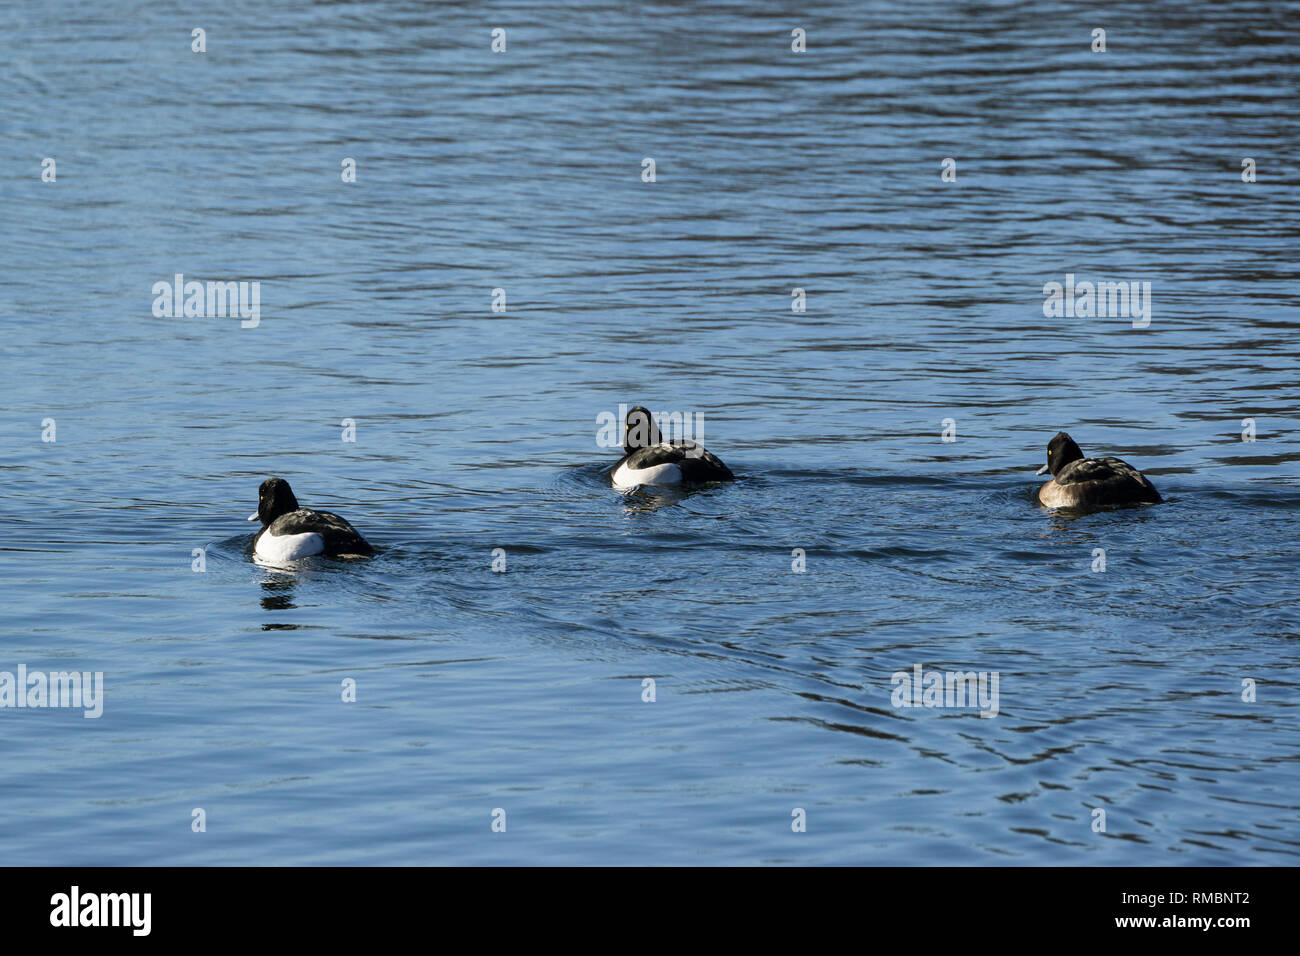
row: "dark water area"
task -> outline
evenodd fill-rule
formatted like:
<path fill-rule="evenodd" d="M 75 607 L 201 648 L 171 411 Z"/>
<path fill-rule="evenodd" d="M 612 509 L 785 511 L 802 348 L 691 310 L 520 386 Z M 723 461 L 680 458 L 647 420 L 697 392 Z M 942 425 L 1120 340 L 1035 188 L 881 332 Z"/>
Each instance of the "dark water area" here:
<path fill-rule="evenodd" d="M 1300 856 L 1300 547 L 1293 527 L 1300 508 L 1300 199 L 1296 179 L 1299 4 L 819 4 L 809 13 L 763 4 L 211 4 L 180 11 L 112 0 L 65 19 L 26 2 L 0 8 L 0 206 L 1 670 L 104 672 L 103 711 L 0 709 L 0 843 L 7 859 L 60 864 L 759 864 L 1296 865 Z M 632 404 L 703 416 L 704 442 L 740 479 L 690 490 L 614 491 L 597 420 Z M 304 505 L 343 513 L 380 549 L 372 560 L 266 568 L 250 558 L 258 482 L 284 475 Z M 1056 431 L 1144 470 L 1167 500 L 1150 507 L 1067 514 L 1039 507 L 1035 474 Z M 895 707 L 893 675 L 915 669 L 998 674 L 999 709 Z M 259 281 L 258 325 L 234 317 L 154 315 L 155 283 Z M 1149 315 L 1047 315 L 1044 286 L 1075 281 L 1149 283 Z"/>

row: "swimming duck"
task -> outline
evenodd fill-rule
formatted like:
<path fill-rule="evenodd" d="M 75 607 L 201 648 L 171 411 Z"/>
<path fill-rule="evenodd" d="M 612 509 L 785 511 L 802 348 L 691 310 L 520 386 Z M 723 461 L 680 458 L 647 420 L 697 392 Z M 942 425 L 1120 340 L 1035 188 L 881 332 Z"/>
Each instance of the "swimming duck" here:
<path fill-rule="evenodd" d="M 254 539 L 254 557 L 263 561 L 278 563 L 316 555 L 339 558 L 372 555 L 373 548 L 348 521 L 330 512 L 301 509 L 289 483 L 284 479 L 276 477 L 264 481 L 260 484 L 258 509 L 248 520 L 260 520 L 263 526 Z"/>
<path fill-rule="evenodd" d="M 1121 459 L 1113 457 L 1086 458 L 1077 444 L 1067 433 L 1058 432 L 1049 443 L 1047 463 L 1036 473 L 1040 475 L 1050 472 L 1054 477 L 1040 488 L 1038 497 L 1041 504 L 1050 508 L 1095 506 L 1140 503 L 1157 503 L 1163 500 L 1151 482 L 1139 471 Z"/>
<path fill-rule="evenodd" d="M 611 480 L 615 488 L 628 489 L 643 485 L 671 485 L 734 480 L 734 475 L 722 461 L 693 441 L 681 439 L 665 442 L 649 410 L 639 405 L 628 410 L 625 419 L 625 455 L 611 471 Z"/>

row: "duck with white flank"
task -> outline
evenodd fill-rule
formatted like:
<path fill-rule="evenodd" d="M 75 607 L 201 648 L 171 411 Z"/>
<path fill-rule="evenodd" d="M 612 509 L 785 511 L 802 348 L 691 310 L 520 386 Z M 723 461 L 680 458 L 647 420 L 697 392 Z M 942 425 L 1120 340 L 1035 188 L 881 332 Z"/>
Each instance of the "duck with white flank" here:
<path fill-rule="evenodd" d="M 734 475 L 722 461 L 695 442 L 685 439 L 677 439 L 665 442 L 649 410 L 638 405 L 628 410 L 625 419 L 625 455 L 611 471 L 611 480 L 615 488 L 630 489 L 642 485 L 672 486 L 697 483 L 734 480 Z"/>
<path fill-rule="evenodd" d="M 273 564 L 318 555 L 335 558 L 352 558 L 373 555 L 373 548 L 348 521 L 333 513 L 300 508 L 287 480 L 277 477 L 265 480 L 260 486 L 258 510 L 248 520 L 260 520 L 263 526 L 254 539 L 254 557 Z"/>

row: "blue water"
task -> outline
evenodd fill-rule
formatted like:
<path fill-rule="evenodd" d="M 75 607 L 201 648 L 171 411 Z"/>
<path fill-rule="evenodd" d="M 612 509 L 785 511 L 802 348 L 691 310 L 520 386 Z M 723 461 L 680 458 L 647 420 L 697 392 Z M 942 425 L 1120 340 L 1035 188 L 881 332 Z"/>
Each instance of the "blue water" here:
<path fill-rule="evenodd" d="M 823 2 L 807 14 L 761 4 L 209 4 L 184 10 L 111 0 L 62 16 L 35 2 L 0 7 L 0 294 L 4 509 L 0 509 L 1 669 L 103 671 L 104 711 L 0 709 L 0 847 L 7 864 L 1296 864 L 1300 853 L 1300 542 L 1300 430 L 1296 4 L 1083 5 Z M 704 440 L 742 479 L 683 495 L 619 494 L 604 476 L 619 453 L 597 445 L 597 417 L 623 402 L 704 415 Z M 249 554 L 258 482 L 288 477 L 304 505 L 342 512 L 381 550 L 371 561 L 264 569 Z M 1063 428 L 1093 454 L 1118 454 L 1145 470 L 1168 500 L 1154 507 L 1083 514 L 1049 513 L 1033 499 L 1048 438 Z M 1149 328 L 1119 317 L 1045 318 L 1043 285 L 1067 275 L 1152 283 Z M 916 667 L 1000 674 L 1000 712 L 893 707 L 891 674 Z M 261 282 L 260 319 L 153 316 L 153 283 L 187 279 Z M 792 28 L 807 30 L 808 53 L 790 52 Z"/>

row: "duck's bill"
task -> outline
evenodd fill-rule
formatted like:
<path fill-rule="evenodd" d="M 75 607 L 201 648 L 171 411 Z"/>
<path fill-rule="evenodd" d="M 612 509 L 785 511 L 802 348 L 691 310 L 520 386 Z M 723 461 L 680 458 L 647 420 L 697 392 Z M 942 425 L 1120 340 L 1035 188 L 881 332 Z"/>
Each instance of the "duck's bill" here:
<path fill-rule="evenodd" d="M 1043 475 L 1049 472 L 1049 466 L 1045 464 L 1036 473 L 1036 475 Z"/>
<path fill-rule="evenodd" d="M 251 522 L 258 519 L 258 514 L 259 513 L 255 512 L 249 516 L 247 520 Z"/>

